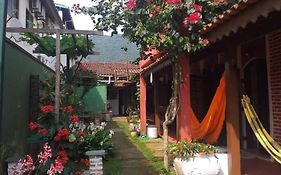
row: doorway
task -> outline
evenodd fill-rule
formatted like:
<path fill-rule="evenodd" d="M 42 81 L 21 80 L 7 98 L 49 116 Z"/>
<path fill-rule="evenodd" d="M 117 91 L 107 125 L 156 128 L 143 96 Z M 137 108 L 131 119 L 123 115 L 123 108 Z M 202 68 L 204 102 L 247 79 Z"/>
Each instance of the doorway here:
<path fill-rule="evenodd" d="M 253 58 L 244 66 L 243 71 L 243 79 L 242 84 L 244 88 L 244 92 L 251 98 L 251 102 L 263 125 L 268 132 L 270 131 L 270 121 L 269 108 L 268 85 L 267 70 L 266 59 L 262 58 Z M 247 149 L 248 151 L 256 153 L 264 153 L 264 150 L 256 138 L 251 128 L 245 119 L 243 121 L 243 129 L 242 134 L 243 132 L 244 143 L 243 147 Z"/>

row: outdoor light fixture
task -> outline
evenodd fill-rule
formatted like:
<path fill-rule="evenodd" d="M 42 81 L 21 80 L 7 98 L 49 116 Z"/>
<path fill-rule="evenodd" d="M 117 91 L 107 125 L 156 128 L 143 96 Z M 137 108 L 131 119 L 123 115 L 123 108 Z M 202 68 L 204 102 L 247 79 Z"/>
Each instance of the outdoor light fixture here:
<path fill-rule="evenodd" d="M 153 81 L 153 75 L 154 74 L 150 73 L 150 82 L 152 85 Z"/>

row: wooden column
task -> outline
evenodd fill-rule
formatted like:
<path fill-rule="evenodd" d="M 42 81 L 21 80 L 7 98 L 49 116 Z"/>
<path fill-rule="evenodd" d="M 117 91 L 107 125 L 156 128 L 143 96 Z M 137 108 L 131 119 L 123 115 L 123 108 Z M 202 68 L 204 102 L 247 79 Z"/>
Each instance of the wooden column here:
<path fill-rule="evenodd" d="M 159 83 L 158 78 L 160 77 L 156 76 L 156 78 L 154 80 L 154 104 L 155 120 L 155 124 L 157 128 L 157 132 L 159 136 L 160 134 L 160 121 L 159 106 Z"/>
<path fill-rule="evenodd" d="M 181 69 L 181 74 L 182 78 L 180 88 L 180 108 L 179 112 L 177 125 L 179 134 L 179 140 L 191 141 L 190 132 L 191 120 L 190 122 L 189 109 L 191 104 L 190 99 L 190 68 L 189 57 L 187 54 L 181 53 L 179 56 L 179 61 Z"/>
<path fill-rule="evenodd" d="M 56 34 L 56 54 L 55 71 L 55 122 L 58 127 L 59 121 L 59 116 L 60 100 L 60 63 L 60 34 L 59 29 L 57 29 Z"/>
<path fill-rule="evenodd" d="M 226 78 L 226 118 L 227 138 L 228 160 L 229 175 L 240 175 L 241 173 L 240 147 L 239 121 L 240 100 L 239 95 L 239 76 L 238 71 L 235 67 L 231 65 L 230 61 L 225 64 Z"/>
<path fill-rule="evenodd" d="M 140 77 L 140 111 L 141 127 L 141 131 L 142 133 L 146 133 L 146 83 L 144 78 L 141 74 Z"/>

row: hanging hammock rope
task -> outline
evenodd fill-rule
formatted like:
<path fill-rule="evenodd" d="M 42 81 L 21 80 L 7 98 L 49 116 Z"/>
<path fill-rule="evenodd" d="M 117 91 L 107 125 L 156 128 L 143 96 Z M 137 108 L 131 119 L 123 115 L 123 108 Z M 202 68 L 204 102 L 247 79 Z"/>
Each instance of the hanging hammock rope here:
<path fill-rule="evenodd" d="M 201 123 L 198 120 L 191 107 L 190 108 L 191 124 L 191 137 L 196 140 L 203 140 L 210 144 L 216 142 L 219 137 L 222 130 L 223 125 L 225 118 L 226 99 L 225 80 L 225 74 L 223 74 L 218 87 L 209 108 L 207 113 Z"/>
<path fill-rule="evenodd" d="M 248 96 L 244 95 L 241 101 L 246 117 L 256 137 L 260 143 L 269 154 L 280 164 L 281 164 L 281 147 L 269 134 L 263 126 L 256 113 L 253 107 L 250 102 L 250 98 Z"/>

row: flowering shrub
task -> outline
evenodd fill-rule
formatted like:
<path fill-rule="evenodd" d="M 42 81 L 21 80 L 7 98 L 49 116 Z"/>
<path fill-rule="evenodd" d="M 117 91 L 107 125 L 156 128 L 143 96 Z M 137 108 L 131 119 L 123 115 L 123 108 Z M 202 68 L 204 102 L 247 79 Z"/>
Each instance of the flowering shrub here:
<path fill-rule="evenodd" d="M 70 106 L 61 107 L 60 112 L 60 116 L 59 125 L 55 125 L 54 120 L 54 107 L 49 104 L 40 106 L 40 113 L 37 121 L 31 121 L 28 126 L 33 136 L 39 136 L 44 138 L 44 140 L 48 142 L 44 145 L 44 150 L 38 154 L 38 159 L 35 163 L 32 158 L 28 155 L 23 159 L 18 161 L 23 173 L 31 173 L 36 171 L 36 174 L 59 174 L 61 173 L 68 174 L 79 171 L 81 168 L 85 168 L 89 166 L 89 162 L 87 158 L 84 154 L 86 151 L 102 149 L 109 151 L 113 148 L 112 139 L 114 132 L 110 130 L 106 129 L 106 123 L 103 122 L 97 125 L 93 123 L 86 124 L 82 121 L 80 119 L 79 115 L 75 114 L 73 108 Z"/>
<path fill-rule="evenodd" d="M 90 7 L 82 7 L 77 4 L 73 6 L 72 10 L 78 13 L 85 13 L 90 15 L 94 21 L 98 30 L 113 30 L 113 34 L 116 34 L 118 26 L 122 27 L 123 35 L 141 47 L 142 51 L 145 51 L 147 46 L 153 46 L 160 50 L 164 50 L 173 55 L 186 51 L 191 52 L 201 48 L 207 45 L 206 39 L 202 36 L 200 32 L 204 25 L 212 20 L 215 16 L 219 14 L 237 0 L 197 0 L 193 1 L 189 0 L 129 0 L 125 3 L 120 0 L 93 0 L 93 5 Z"/>

